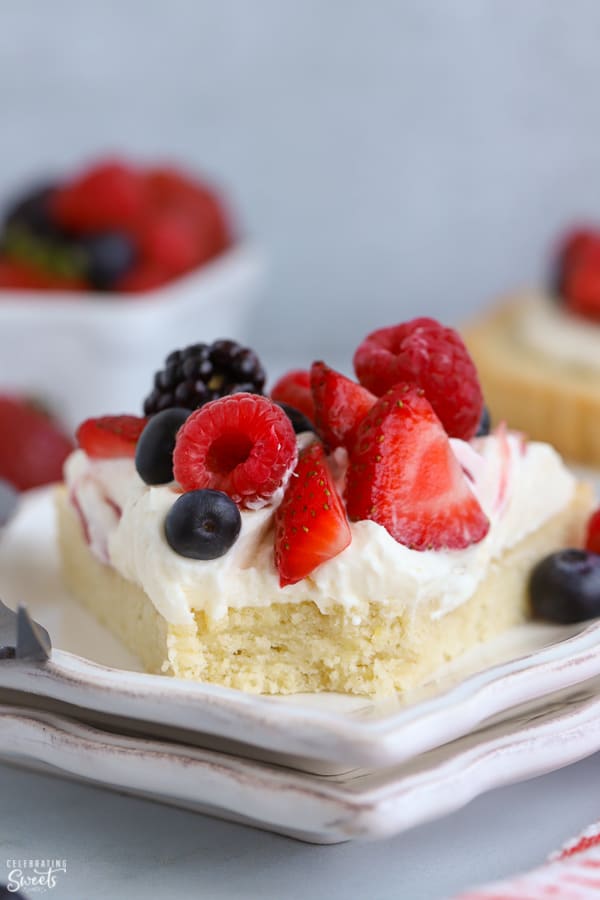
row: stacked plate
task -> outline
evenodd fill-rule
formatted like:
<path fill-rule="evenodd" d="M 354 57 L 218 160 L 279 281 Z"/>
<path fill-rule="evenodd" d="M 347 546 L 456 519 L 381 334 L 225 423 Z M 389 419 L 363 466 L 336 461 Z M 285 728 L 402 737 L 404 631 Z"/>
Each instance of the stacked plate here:
<path fill-rule="evenodd" d="M 50 492 L 45 490 L 28 495 L 0 540 L 0 596 L 10 609 L 0 609 L 0 758 L 87 781 L 320 843 L 387 836 L 460 807 L 482 791 L 566 765 L 600 749 L 600 622 L 560 628 L 529 623 L 470 653 L 440 672 L 435 682 L 403 697 L 380 701 L 334 695 L 257 697 L 226 689 L 142 673 L 120 644 L 71 599 L 60 582 Z M 25 604 L 40 630 L 24 612 L 18 617 L 8 610 Z"/>

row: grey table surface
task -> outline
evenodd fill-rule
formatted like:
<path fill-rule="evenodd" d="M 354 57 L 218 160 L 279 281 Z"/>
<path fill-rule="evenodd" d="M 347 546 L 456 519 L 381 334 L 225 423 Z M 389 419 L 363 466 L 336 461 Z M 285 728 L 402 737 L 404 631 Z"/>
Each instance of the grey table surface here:
<path fill-rule="evenodd" d="M 6 862 L 15 858 L 65 858 L 68 870 L 57 877 L 56 887 L 40 895 L 68 900 L 175 898 L 260 898 L 264 900 L 331 900 L 338 897 L 374 900 L 440 900 L 466 888 L 538 865 L 556 847 L 600 816 L 600 754 L 560 771 L 483 795 L 461 811 L 392 839 L 377 843 L 312 846 L 264 832 L 87 786 L 0 765 L 0 883 L 6 879 Z"/>

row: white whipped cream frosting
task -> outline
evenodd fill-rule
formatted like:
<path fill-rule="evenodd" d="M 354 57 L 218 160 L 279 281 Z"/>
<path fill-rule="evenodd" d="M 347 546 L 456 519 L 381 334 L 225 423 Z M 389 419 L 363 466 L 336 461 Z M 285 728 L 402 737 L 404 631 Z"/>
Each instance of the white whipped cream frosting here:
<path fill-rule="evenodd" d="M 179 495 L 172 486 L 147 487 L 138 476 L 132 460 L 91 460 L 79 449 L 66 460 L 65 477 L 70 497 L 82 517 L 92 552 L 103 563 L 112 565 L 123 577 L 142 587 L 160 613 L 172 624 L 192 624 L 194 610 L 201 610 L 214 619 L 226 615 L 228 608 L 263 607 L 274 603 L 312 600 L 324 614 L 342 605 L 358 624 L 370 601 L 380 602 L 392 615 L 421 603 L 434 603 L 433 617 L 442 616 L 470 598 L 495 559 L 564 508 L 572 497 L 576 482 L 554 450 L 546 444 L 526 443 L 521 436 L 500 430 L 494 435 L 467 443 L 452 439 L 453 450 L 468 475 L 469 483 L 490 520 L 490 531 L 482 541 L 463 550 L 415 551 L 396 542 L 383 527 L 371 521 L 351 523 L 352 543 L 336 557 L 320 565 L 309 577 L 296 584 L 280 589 L 273 558 L 273 516 L 277 503 L 259 510 L 242 512 L 242 527 L 238 540 L 223 557 L 208 561 L 190 560 L 175 553 L 166 542 L 163 525 L 166 514 Z"/>
<path fill-rule="evenodd" d="M 564 308 L 559 299 L 542 295 L 532 295 L 525 298 L 517 318 L 517 336 L 523 345 L 529 349 L 548 358 L 553 363 L 560 363 L 574 369 L 592 372 L 600 375 L 600 325 L 577 315 Z"/>

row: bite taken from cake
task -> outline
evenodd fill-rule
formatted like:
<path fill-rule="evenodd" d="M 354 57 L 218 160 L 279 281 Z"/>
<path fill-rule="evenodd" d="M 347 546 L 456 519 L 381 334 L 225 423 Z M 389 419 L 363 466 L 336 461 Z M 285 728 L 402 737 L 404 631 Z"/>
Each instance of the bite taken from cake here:
<path fill-rule="evenodd" d="M 137 655 L 147 670 L 258 693 L 337 692 L 374 695 L 405 690 L 433 678 L 441 665 L 531 615 L 528 583 L 533 568 L 553 552 L 582 546 L 593 499 L 588 485 L 578 483 L 552 448 L 498 425 L 491 433 L 476 369 L 458 333 L 431 319 L 421 318 L 369 334 L 354 353 L 355 381 L 319 361 L 285 375 L 265 396 L 265 372 L 253 351 L 229 340 L 191 346 L 169 354 L 144 404 L 144 416 L 116 415 L 84 421 L 78 431 L 78 448 L 66 462 L 64 486 L 56 493 L 64 578 L 76 596 Z"/>

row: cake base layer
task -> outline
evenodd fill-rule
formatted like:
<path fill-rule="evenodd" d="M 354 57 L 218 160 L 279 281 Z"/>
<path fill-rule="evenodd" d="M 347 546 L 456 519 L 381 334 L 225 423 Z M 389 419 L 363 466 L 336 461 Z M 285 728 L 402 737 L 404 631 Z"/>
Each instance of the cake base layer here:
<path fill-rule="evenodd" d="M 600 380 L 593 375 L 547 358 L 524 347 L 518 336 L 518 316 L 528 298 L 517 297 L 506 301 L 477 322 L 463 329 L 463 336 L 476 365 L 486 401 L 494 422 L 506 421 L 509 427 L 525 432 L 529 438 L 550 443 L 565 457 L 584 464 L 600 465 Z"/>
<path fill-rule="evenodd" d="M 311 601 L 230 610 L 226 618 L 210 622 L 201 611 L 196 613 L 194 626 L 178 626 L 168 623 L 140 588 L 122 578 L 115 570 L 100 563 L 91 553 L 85 541 L 81 525 L 62 488 L 57 493 L 60 547 L 65 581 L 76 597 L 140 659 L 147 671 L 218 684 L 254 693 L 290 693 L 329 691 L 374 695 L 405 690 L 431 679 L 442 664 L 528 617 L 527 578 L 532 566 L 547 553 L 564 546 L 581 545 L 584 526 L 593 502 L 590 489 L 582 484 L 568 507 L 509 551 L 492 566 L 474 594 L 467 602 L 440 618 L 433 618 L 431 605 L 399 609 L 394 616 L 376 600 L 369 603 L 368 613 L 359 620 L 341 606 L 331 615 L 323 615 Z"/>

